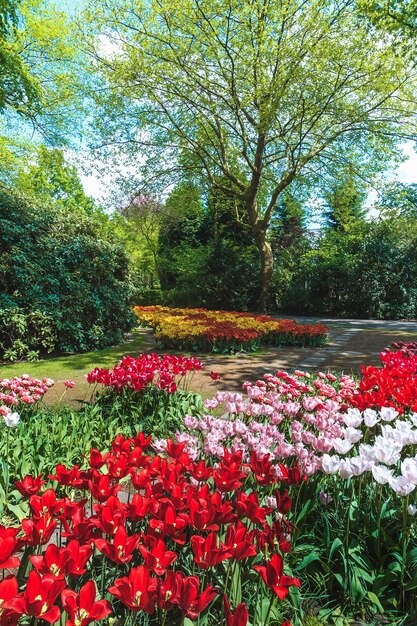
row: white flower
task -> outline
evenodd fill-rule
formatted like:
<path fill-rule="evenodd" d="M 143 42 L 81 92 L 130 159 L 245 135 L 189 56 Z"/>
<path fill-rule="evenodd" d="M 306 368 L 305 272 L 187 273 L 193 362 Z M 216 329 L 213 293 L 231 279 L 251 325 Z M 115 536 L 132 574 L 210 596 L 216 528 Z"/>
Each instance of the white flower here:
<path fill-rule="evenodd" d="M 17 426 L 19 424 L 20 420 L 20 415 L 16 412 L 12 412 L 14 413 L 8 413 L 7 415 L 3 415 L 3 418 L 7 427 L 13 428 Z"/>
<path fill-rule="evenodd" d="M 346 425 L 347 426 L 356 428 L 361 425 L 362 421 L 362 417 L 360 411 L 357 409 L 349 409 L 345 415 L 343 416 L 343 420 Z"/>
<path fill-rule="evenodd" d="M 415 485 L 417 485 L 417 459 L 413 458 L 406 458 L 401 464 L 401 471 L 402 475 Z"/>
<path fill-rule="evenodd" d="M 348 427 L 345 432 L 345 437 L 349 442 L 354 443 L 358 442 L 363 436 L 363 434 L 361 430 L 350 427 Z"/>
<path fill-rule="evenodd" d="M 332 455 L 324 454 L 322 457 L 322 470 L 327 474 L 334 474 L 338 472 L 340 467 L 340 462 L 341 464 L 340 458 L 336 455 Z"/>
<path fill-rule="evenodd" d="M 379 419 L 377 412 L 372 409 L 366 409 L 363 414 L 364 422 L 367 427 L 373 427 L 378 423 Z"/>
<path fill-rule="evenodd" d="M 416 427 L 417 425 L 417 413 L 413 413 L 410 417 L 411 420 Z"/>
<path fill-rule="evenodd" d="M 391 479 L 390 484 L 391 488 L 400 496 L 406 496 L 414 490 L 416 486 L 412 483 L 405 477 L 400 475 L 396 478 Z"/>
<path fill-rule="evenodd" d="M 385 463 L 387 465 L 395 465 L 400 459 L 402 448 L 402 444 L 394 441 L 390 441 L 382 436 L 376 436 L 374 447 L 375 451 L 375 460 L 381 463 Z"/>
<path fill-rule="evenodd" d="M 333 441 L 333 446 L 336 452 L 340 454 L 345 454 L 350 451 L 354 444 L 350 442 L 350 441 L 339 438 L 335 438 Z"/>
<path fill-rule="evenodd" d="M 359 455 L 363 458 L 369 462 L 373 462 L 375 458 L 375 452 L 374 447 L 368 444 L 360 444 L 359 447 Z"/>
<path fill-rule="evenodd" d="M 393 470 L 388 468 L 384 465 L 372 465 L 372 472 L 374 480 L 380 484 L 385 484 L 391 481 L 393 474 Z"/>
<path fill-rule="evenodd" d="M 358 476 L 367 471 L 371 468 L 371 463 L 365 459 L 359 456 L 349 459 L 349 463 L 351 471 L 354 476 Z"/>
<path fill-rule="evenodd" d="M 339 472 L 340 476 L 343 478 L 348 478 L 352 477 L 353 474 L 351 466 L 348 459 L 340 463 Z"/>
<path fill-rule="evenodd" d="M 415 516 L 417 513 L 417 507 L 411 504 L 408 507 L 408 512 L 411 516 Z"/>
<path fill-rule="evenodd" d="M 382 407 L 380 410 L 380 415 L 383 420 L 386 421 L 390 422 L 394 420 L 399 414 L 397 410 L 392 407 Z"/>

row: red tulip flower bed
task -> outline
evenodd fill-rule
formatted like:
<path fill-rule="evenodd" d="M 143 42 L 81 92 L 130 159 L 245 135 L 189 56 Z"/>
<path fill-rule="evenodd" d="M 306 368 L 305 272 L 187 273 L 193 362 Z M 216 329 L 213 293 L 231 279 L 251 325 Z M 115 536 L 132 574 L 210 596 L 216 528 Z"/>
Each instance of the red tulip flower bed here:
<path fill-rule="evenodd" d="M 297 468 L 273 467 L 267 458 L 252 457 L 250 463 L 243 463 L 241 453 L 227 453 L 216 467 L 202 461 L 194 463 L 184 451 L 184 444 L 175 444 L 169 440 L 166 454 L 155 454 L 151 449 L 151 438 L 141 434 L 126 440 L 121 434 L 114 440 L 110 453 L 90 452 L 88 470 L 58 465 L 52 479 L 57 487 L 45 489 L 45 480 L 28 476 L 15 485 L 28 501 L 30 514 L 18 527 L 0 527 L 0 569 L 16 568 L 16 574 L 5 578 L 0 584 L 0 624 L 11 626 L 17 623 L 65 623 L 71 626 L 83 626 L 111 615 L 121 624 L 130 624 L 144 616 L 148 625 L 180 625 L 202 619 L 206 625 L 244 626 L 249 622 L 253 624 L 283 624 L 283 601 L 291 588 L 300 586 L 299 580 L 284 572 L 284 556 L 291 548 L 291 526 L 286 517 L 292 505 L 287 491 L 304 480 Z M 275 504 L 274 509 L 266 505 L 266 498 L 273 495 Z M 133 489 L 133 495 L 122 488 L 126 483 Z M 282 484 L 288 488 L 283 493 L 278 487 Z"/>
<path fill-rule="evenodd" d="M 400 413 L 409 408 L 413 411 L 417 411 L 417 355 L 408 356 L 402 351 L 393 352 L 387 351 L 380 354 L 383 365 L 382 367 L 366 366 L 361 366 L 362 373 L 358 390 L 354 391 L 349 400 L 352 405 L 362 410 L 369 408 L 388 407 L 395 407 Z"/>

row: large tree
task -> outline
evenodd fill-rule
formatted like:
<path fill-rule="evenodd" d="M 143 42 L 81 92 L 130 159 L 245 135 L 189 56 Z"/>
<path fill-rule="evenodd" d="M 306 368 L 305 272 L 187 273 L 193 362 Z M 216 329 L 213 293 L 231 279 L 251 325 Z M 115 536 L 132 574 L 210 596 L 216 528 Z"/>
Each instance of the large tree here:
<path fill-rule="evenodd" d="M 346 160 L 354 153 L 386 154 L 403 137 L 416 135 L 416 75 L 411 52 L 397 46 L 400 35 L 393 32 L 388 35 L 359 14 L 354 0 L 141 0 L 134 1 L 106 0 L 89 13 L 94 28 L 88 44 L 95 68 L 100 70 L 105 83 L 97 91 L 97 101 L 103 106 L 100 112 L 101 144 L 130 150 L 133 156 L 140 150 L 142 179 L 146 183 L 174 176 L 184 167 L 243 202 L 245 210 L 244 222 L 252 234 L 260 255 L 262 308 L 267 308 L 273 272 L 273 256 L 268 234 L 270 223 L 282 193 L 311 167 L 316 173 L 335 166 L 335 155 Z"/>

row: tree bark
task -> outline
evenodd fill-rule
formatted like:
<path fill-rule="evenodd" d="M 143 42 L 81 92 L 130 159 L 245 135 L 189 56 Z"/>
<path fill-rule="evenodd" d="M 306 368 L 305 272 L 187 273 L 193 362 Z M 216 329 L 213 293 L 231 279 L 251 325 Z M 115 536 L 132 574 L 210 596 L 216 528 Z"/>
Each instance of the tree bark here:
<path fill-rule="evenodd" d="M 266 313 L 271 307 L 273 303 L 273 269 L 274 261 L 272 248 L 266 237 L 267 231 L 262 228 L 257 228 L 254 233 L 255 239 L 259 254 L 260 262 L 260 307 L 262 312 Z"/>

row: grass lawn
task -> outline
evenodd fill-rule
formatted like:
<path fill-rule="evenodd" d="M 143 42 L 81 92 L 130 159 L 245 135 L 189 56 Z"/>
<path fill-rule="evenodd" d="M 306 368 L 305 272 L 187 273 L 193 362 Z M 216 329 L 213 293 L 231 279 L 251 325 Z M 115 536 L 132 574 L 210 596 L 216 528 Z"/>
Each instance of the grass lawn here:
<path fill-rule="evenodd" d="M 65 398 L 72 401 L 79 400 L 85 400 L 89 395 L 91 388 L 85 380 L 85 375 L 95 367 L 111 367 L 125 355 L 138 356 L 144 349 L 144 341 L 139 332 L 133 332 L 133 340 L 119 345 L 91 352 L 47 358 L 34 362 L 15 363 L 10 365 L 0 364 L 0 378 L 10 378 L 24 374 L 39 378 L 52 378 L 57 384 L 46 393 L 45 400 L 49 403 L 54 403 L 61 397 L 65 390 L 63 380 L 72 379 L 76 384 L 75 388 L 66 392 Z"/>

